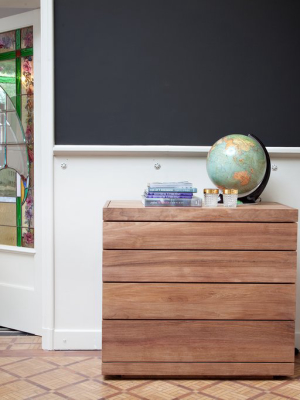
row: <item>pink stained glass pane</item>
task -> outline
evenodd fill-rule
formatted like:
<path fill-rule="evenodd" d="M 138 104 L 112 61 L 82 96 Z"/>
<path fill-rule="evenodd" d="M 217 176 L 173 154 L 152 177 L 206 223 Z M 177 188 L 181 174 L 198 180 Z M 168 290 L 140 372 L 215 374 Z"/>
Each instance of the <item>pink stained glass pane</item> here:
<path fill-rule="evenodd" d="M 32 148 L 32 153 L 30 153 L 30 149 L 28 150 L 29 166 L 29 184 L 31 188 L 34 188 L 34 162 L 32 158 L 31 162 L 31 154 L 33 158 L 33 149 Z"/>
<path fill-rule="evenodd" d="M 22 49 L 31 48 L 33 47 L 33 27 L 31 26 L 32 27 L 28 27 L 21 29 L 21 47 Z"/>
<path fill-rule="evenodd" d="M 14 51 L 16 47 L 15 31 L 10 31 L 8 32 L 0 33 L 0 53 L 6 53 L 4 52 Z"/>
<path fill-rule="evenodd" d="M 34 190 L 29 188 L 27 198 L 25 202 L 22 206 L 22 226 L 25 227 L 29 228 L 33 228 L 34 224 Z"/>
<path fill-rule="evenodd" d="M 22 94 L 33 95 L 34 89 L 34 71 L 33 60 L 33 56 L 28 56 L 26 57 L 22 57 L 21 64 L 21 74 L 22 90 Z"/>
<path fill-rule="evenodd" d="M 34 98 L 35 97 L 31 96 L 22 95 L 21 98 L 21 106 L 22 124 L 25 136 L 26 142 L 27 143 L 33 143 L 34 141 Z"/>
<path fill-rule="evenodd" d="M 33 248 L 34 246 L 34 229 L 24 228 L 22 230 L 22 247 Z"/>

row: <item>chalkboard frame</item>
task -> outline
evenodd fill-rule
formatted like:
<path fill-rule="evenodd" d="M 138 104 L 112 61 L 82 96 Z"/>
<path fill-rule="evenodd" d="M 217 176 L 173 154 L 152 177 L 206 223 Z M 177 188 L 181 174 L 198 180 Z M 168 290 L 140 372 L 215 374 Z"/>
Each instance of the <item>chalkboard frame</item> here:
<path fill-rule="evenodd" d="M 182 146 L 187 147 L 194 147 L 198 148 L 204 146 L 189 146 L 191 145 L 185 146 L 182 144 L 178 145 L 170 143 L 165 143 L 161 144 L 153 144 L 156 146 L 162 146 L 165 150 L 167 145 L 170 148 L 175 146 L 177 148 Z M 87 147 L 89 145 L 96 146 L 100 146 L 104 149 L 103 145 L 108 151 L 111 146 L 116 146 L 118 147 L 123 145 L 117 143 L 112 145 L 106 144 L 101 145 L 101 140 L 100 143 L 86 143 Z M 245 131 L 237 132 L 231 132 L 225 131 L 221 133 L 220 133 L 218 137 L 216 139 L 227 134 L 232 133 L 250 133 L 248 132 L 243 132 Z M 57 140 L 57 145 L 72 145 L 72 143 L 70 142 Z M 128 151 L 131 149 L 135 149 L 140 145 L 130 144 L 122 144 L 127 147 L 129 146 Z M 289 146 L 295 149 L 290 152 L 290 154 L 297 152 L 297 146 Z M 144 143 L 139 146 L 144 146 L 148 147 L 149 146 L 154 147 L 149 144 Z M 79 143 L 73 143 L 73 144 L 78 146 L 79 145 L 83 146 L 85 145 L 81 142 L 82 143 L 78 142 Z M 56 135 L 59 134 L 59 129 L 56 129 Z M 210 143 L 212 144 L 215 140 L 214 140 Z M 278 147 L 284 147 L 282 146 L 275 146 Z M 199 141 L 201 145 L 201 139 Z M 285 149 L 288 146 L 284 146 Z M 57 103 L 57 98 L 56 100 L 56 105 Z M 271 146 L 267 146 L 268 148 Z M 133 151 L 135 150 L 130 150 Z"/>

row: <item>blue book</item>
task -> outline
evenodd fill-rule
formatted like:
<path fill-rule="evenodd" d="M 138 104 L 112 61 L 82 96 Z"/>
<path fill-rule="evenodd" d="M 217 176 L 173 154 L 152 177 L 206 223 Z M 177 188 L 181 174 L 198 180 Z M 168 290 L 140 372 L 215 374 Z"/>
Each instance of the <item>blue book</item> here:
<path fill-rule="evenodd" d="M 170 187 L 154 187 L 148 186 L 148 192 L 171 192 L 182 193 L 197 193 L 197 188 L 179 187 L 174 188 Z"/>
<path fill-rule="evenodd" d="M 148 198 L 191 198 L 193 197 L 193 193 L 183 193 L 159 192 L 145 192 L 145 196 Z"/>

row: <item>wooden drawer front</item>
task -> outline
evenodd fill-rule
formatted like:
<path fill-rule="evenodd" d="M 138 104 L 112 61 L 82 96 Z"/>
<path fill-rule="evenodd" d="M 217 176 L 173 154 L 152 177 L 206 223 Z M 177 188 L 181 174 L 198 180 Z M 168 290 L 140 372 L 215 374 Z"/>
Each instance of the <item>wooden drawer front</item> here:
<path fill-rule="evenodd" d="M 296 277 L 296 252 L 286 251 L 213 251 L 188 251 L 122 250 L 103 250 L 103 282 L 110 282 L 249 282 L 272 283 L 295 283 Z"/>
<path fill-rule="evenodd" d="M 136 376 L 140 375 L 161 376 L 177 376 L 181 375 L 196 376 L 211 376 L 215 375 L 224 376 L 236 376 L 240 375 L 251 376 L 274 376 L 278 375 L 285 376 L 294 375 L 294 363 L 223 363 L 208 363 L 204 362 L 200 363 L 156 363 L 116 362 L 104 362 L 102 365 L 102 373 L 105 375 L 132 375 Z"/>
<path fill-rule="evenodd" d="M 103 362 L 224 362 L 294 362 L 294 321 L 288 321 L 173 321 L 103 320 Z"/>
<path fill-rule="evenodd" d="M 297 228 L 297 224 L 293 223 L 227 223 L 171 222 L 103 222 L 103 228 L 104 232 L 103 239 L 103 249 L 148 249 L 209 250 L 296 250 Z"/>
<path fill-rule="evenodd" d="M 155 283 L 103 283 L 103 319 L 230 319 L 253 320 L 295 320 L 295 284 L 215 284 L 163 283 L 159 284 Z"/>

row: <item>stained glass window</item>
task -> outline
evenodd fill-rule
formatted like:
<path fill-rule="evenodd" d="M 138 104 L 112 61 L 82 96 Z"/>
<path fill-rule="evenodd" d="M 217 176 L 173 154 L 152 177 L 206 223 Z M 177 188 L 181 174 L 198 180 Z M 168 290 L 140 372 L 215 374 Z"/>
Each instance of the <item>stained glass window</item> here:
<path fill-rule="evenodd" d="M 27 27 L 13 31 L 0 33 L 0 244 L 28 247 L 34 247 L 34 69 L 33 46 L 33 27 Z"/>

